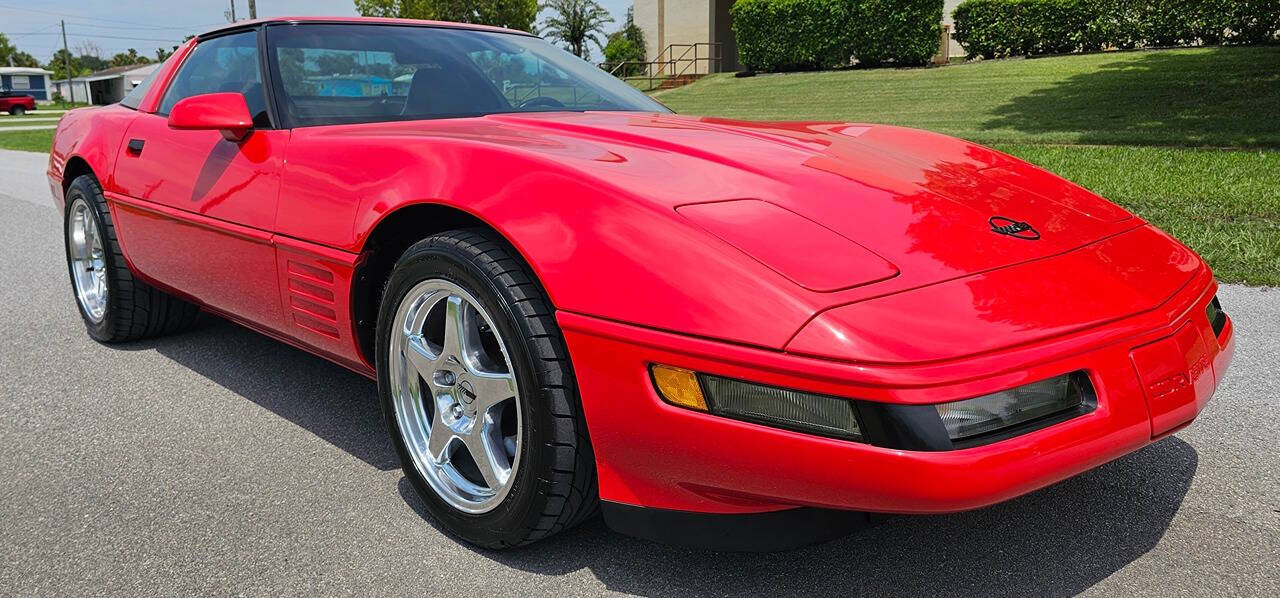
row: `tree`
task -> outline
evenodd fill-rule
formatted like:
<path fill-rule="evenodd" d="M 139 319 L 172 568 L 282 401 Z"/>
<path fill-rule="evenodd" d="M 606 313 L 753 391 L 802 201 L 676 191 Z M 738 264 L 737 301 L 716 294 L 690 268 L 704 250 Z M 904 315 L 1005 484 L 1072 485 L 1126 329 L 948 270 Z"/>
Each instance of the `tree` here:
<path fill-rule="evenodd" d="M 278 64 L 284 86 L 289 94 L 298 96 L 307 95 L 314 95 L 317 91 L 316 86 L 307 80 L 308 72 L 306 65 L 306 57 L 304 51 L 299 48 L 286 48 L 278 49 Z"/>
<path fill-rule="evenodd" d="M 82 41 L 73 46 L 78 55 L 95 57 L 101 59 L 102 55 L 102 50 L 93 40 L 83 40 Z"/>
<path fill-rule="evenodd" d="M 538 10 L 537 0 L 353 0 L 358 12 L 365 16 L 438 20 L 490 25 L 531 32 Z"/>
<path fill-rule="evenodd" d="M 355 73 L 361 69 L 354 53 L 347 53 L 327 52 L 317 56 L 314 61 L 316 68 L 316 73 L 324 75 L 346 75 Z"/>
<path fill-rule="evenodd" d="M 108 68 L 111 64 L 99 56 L 91 54 L 80 54 L 73 62 L 73 64 L 78 62 L 84 72 L 90 73 L 102 70 Z"/>
<path fill-rule="evenodd" d="M 68 78 L 66 70 L 66 66 L 69 57 L 71 68 L 71 77 L 74 77 L 93 72 L 82 64 L 79 57 L 73 55 L 64 49 L 60 48 L 54 52 L 49 62 L 45 65 L 45 69 L 53 72 L 52 78 L 56 80 L 64 80 Z"/>
<path fill-rule="evenodd" d="M 173 46 L 172 50 L 167 50 L 164 48 L 157 48 L 155 54 L 155 62 L 163 62 L 169 58 L 177 48 L 179 46 Z"/>
<path fill-rule="evenodd" d="M 148 57 L 139 55 L 136 49 L 130 47 L 127 52 L 118 53 L 111 58 L 109 62 L 111 67 L 126 66 L 141 64 L 148 64 L 152 61 Z"/>
<path fill-rule="evenodd" d="M 611 72 L 619 65 L 623 63 L 637 63 L 646 61 L 646 47 L 642 30 L 634 24 L 632 8 L 628 8 L 625 22 L 623 27 L 609 36 L 603 51 L 605 59 L 604 68 Z M 636 64 L 632 64 L 623 68 L 618 74 L 624 77 L 637 75 L 643 72 L 643 66 Z"/>
<path fill-rule="evenodd" d="M 0 33 L 0 66 L 31 67 L 40 67 L 39 62 L 30 54 L 19 50 L 11 43 L 4 34 Z"/>
<path fill-rule="evenodd" d="M 604 26 L 614 21 L 607 10 L 594 0 L 550 0 L 544 7 L 552 10 L 555 14 L 544 21 L 542 28 L 547 37 L 560 40 L 568 45 L 568 49 L 574 54 L 585 59 L 588 55 L 587 41 L 593 42 L 598 46 L 603 46 L 599 34 L 603 34 Z"/>

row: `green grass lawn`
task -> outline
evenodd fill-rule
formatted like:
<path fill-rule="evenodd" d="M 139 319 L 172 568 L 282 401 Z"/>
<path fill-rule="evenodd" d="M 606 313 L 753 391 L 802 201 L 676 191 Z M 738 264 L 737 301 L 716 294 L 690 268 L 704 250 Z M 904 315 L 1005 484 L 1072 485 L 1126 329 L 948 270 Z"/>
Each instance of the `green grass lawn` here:
<path fill-rule="evenodd" d="M 15 127 L 38 126 L 50 126 L 58 124 L 56 120 L 46 120 L 52 118 L 60 118 L 64 113 L 50 113 L 49 110 L 61 110 L 61 107 L 50 105 L 41 105 L 38 109 L 21 116 L 6 115 L 0 116 L 0 149 L 46 152 L 50 151 L 54 129 L 10 131 L 5 130 Z"/>
<path fill-rule="evenodd" d="M 47 153 L 51 148 L 54 131 L 53 129 L 12 131 L 6 131 L 0 126 L 0 149 L 18 150 Z"/>
<path fill-rule="evenodd" d="M 1209 261 L 1222 280 L 1280 286 L 1280 47 L 1256 48 L 1216 48 L 1096 54 L 1024 60 L 991 61 L 928 69 L 886 69 L 766 75 L 743 79 L 721 74 L 654 96 L 681 113 L 745 119 L 830 120 L 895 124 L 933 130 L 988 144 L 1059 173 L 1131 209 L 1191 245 Z"/>

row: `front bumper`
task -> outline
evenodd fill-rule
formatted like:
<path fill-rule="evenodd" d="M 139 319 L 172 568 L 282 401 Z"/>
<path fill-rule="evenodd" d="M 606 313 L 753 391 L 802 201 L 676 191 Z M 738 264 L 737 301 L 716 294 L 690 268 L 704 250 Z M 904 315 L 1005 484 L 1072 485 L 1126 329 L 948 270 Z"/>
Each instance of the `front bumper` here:
<path fill-rule="evenodd" d="M 871 366 L 817 359 L 672 334 L 564 312 L 558 314 L 574 363 L 597 463 L 601 499 L 614 503 L 696 513 L 757 513 L 803 506 L 892 513 L 939 513 L 972 509 L 1007 500 L 1079 473 L 1133 451 L 1189 423 L 1204 406 L 1224 374 L 1235 344 L 1230 322 L 1216 335 L 1204 310 L 1217 290 L 1206 268 L 1163 305 L 1095 329 L 955 361 L 911 366 Z M 1005 440 L 971 448 L 933 452 L 905 450 L 813 436 L 723 418 L 672 406 L 659 399 L 647 372 L 651 362 L 776 386 L 870 401 L 919 405 L 964 399 L 1071 372 L 1086 371 L 1094 384 L 1098 405 L 1089 413 Z"/>

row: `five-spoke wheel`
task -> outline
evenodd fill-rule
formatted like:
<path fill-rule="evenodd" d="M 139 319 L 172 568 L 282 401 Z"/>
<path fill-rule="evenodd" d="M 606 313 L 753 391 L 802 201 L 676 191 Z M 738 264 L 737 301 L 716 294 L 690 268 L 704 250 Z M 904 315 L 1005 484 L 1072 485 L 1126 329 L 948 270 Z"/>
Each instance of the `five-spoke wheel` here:
<path fill-rule="evenodd" d="M 495 334 L 491 317 L 468 292 L 447 280 L 435 279 L 421 282 L 404 297 L 396 314 L 389 374 L 397 419 L 416 467 L 440 496 L 457 509 L 470 513 L 486 512 L 503 499 L 513 472 L 519 464 L 520 414 L 517 385 L 502 339 Z"/>
<path fill-rule="evenodd" d="M 500 237 L 485 229 L 440 232 L 406 248 L 389 270 L 379 308 L 376 364 L 385 420 L 406 477 L 435 519 L 452 533 L 484 547 L 503 548 L 527 544 L 574 525 L 595 512 L 598 503 L 594 459 L 566 345 L 544 290 L 520 255 Z M 365 267 L 376 273 L 377 259 Z"/>

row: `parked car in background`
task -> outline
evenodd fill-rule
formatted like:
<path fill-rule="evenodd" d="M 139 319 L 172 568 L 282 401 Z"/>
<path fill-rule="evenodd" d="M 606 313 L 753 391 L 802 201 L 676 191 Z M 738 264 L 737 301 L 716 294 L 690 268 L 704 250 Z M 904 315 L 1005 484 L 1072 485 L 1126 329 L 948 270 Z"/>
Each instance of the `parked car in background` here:
<path fill-rule="evenodd" d="M 12 115 L 21 115 L 28 111 L 34 111 L 36 108 L 35 98 L 31 95 L 9 90 L 0 90 L 0 112 L 6 112 Z"/>
<path fill-rule="evenodd" d="M 71 288 L 90 337 L 110 344 L 183 330 L 205 309 L 377 380 L 386 426 L 409 481 L 445 529 L 482 547 L 507 548 L 545 538 L 601 511 L 608 525 L 629 534 L 723 549 L 783 548 L 834 535 L 869 520 L 868 512 L 939 513 L 978 508 L 1025 494 L 1141 448 L 1191 423 L 1225 376 L 1235 339 L 1209 266 L 1189 248 L 1131 213 L 1046 171 L 989 148 L 925 131 L 843 122 L 749 122 L 679 116 L 623 82 L 530 34 L 481 26 L 382 19 L 287 18 L 237 23 L 193 38 L 119 104 L 69 112 L 56 131 L 47 175 L 62 215 Z"/>

